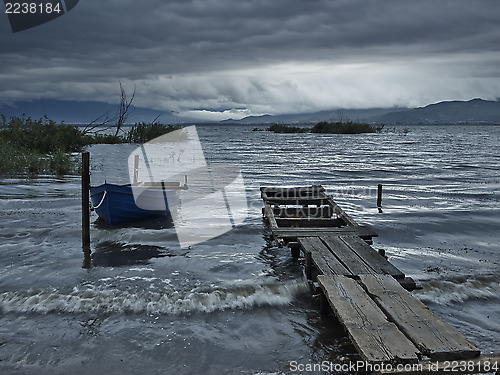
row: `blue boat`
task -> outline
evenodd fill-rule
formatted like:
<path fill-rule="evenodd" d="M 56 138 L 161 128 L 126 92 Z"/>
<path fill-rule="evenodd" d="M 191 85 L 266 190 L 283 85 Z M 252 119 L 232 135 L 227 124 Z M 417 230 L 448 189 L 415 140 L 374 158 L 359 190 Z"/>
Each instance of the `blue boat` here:
<path fill-rule="evenodd" d="M 179 189 L 187 189 L 186 185 L 182 186 L 178 183 L 164 183 L 134 184 L 118 185 L 114 184 L 104 183 L 104 184 L 90 188 L 90 196 L 93 208 L 100 218 L 110 225 L 116 225 L 150 219 L 163 216 L 168 216 L 170 212 L 169 208 L 172 208 L 178 204 L 179 200 Z M 134 189 L 136 196 L 134 198 Z"/>

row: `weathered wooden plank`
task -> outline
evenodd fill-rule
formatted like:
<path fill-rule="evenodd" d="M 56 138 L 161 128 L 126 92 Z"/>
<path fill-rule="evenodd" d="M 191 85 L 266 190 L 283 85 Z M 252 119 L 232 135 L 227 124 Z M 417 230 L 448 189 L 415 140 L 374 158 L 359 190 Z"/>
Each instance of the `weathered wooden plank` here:
<path fill-rule="evenodd" d="M 326 275 L 352 275 L 350 271 L 346 268 L 334 257 L 332 255 L 324 243 L 317 237 L 299 237 L 298 241 L 304 253 L 308 252 L 311 253 L 312 261 L 321 274 Z"/>
<path fill-rule="evenodd" d="M 325 218 L 281 218 L 277 217 L 276 220 L 280 228 L 281 227 L 299 226 L 303 228 L 321 228 L 340 227 L 340 223 L 337 219 Z"/>
<path fill-rule="evenodd" d="M 357 236 L 348 235 L 337 237 L 343 242 L 354 252 L 375 270 L 377 273 L 390 275 L 397 279 L 403 279 L 406 275 L 393 265 L 383 256 L 364 241 Z M 330 236 L 325 236 L 325 240 L 329 240 Z"/>
<path fill-rule="evenodd" d="M 327 202 L 326 198 L 314 196 L 308 197 L 268 197 L 270 196 L 263 198 L 265 202 L 269 202 L 270 204 L 289 205 L 314 205 L 318 206 L 325 205 Z"/>
<path fill-rule="evenodd" d="M 406 366 L 391 366 L 391 368 L 387 367 L 376 373 L 383 375 L 422 375 L 467 374 L 490 373 L 495 373 L 500 374 L 500 353 L 495 354 L 482 355 L 473 359 L 454 361 L 449 360 L 445 361 L 434 361 L 430 360 L 426 361 L 420 361 L 414 364 Z"/>
<path fill-rule="evenodd" d="M 394 278 L 384 275 L 360 275 L 360 281 L 366 290 L 386 314 L 417 347 L 420 351 L 434 360 L 445 359 L 467 359 L 477 357 L 480 353 L 477 347 L 468 339 L 456 329 L 447 323 L 431 311 L 423 303 L 412 296 Z"/>
<path fill-rule="evenodd" d="M 354 234 L 363 237 L 373 237 L 378 235 L 369 227 L 365 226 L 344 226 L 346 227 L 305 228 L 279 228 L 273 231 L 274 235 L 280 237 L 289 239 L 290 238 L 294 238 L 308 236 L 319 236 L 331 234 L 336 235 L 350 234 Z"/>
<path fill-rule="evenodd" d="M 375 270 L 354 252 L 345 242 L 341 240 L 339 236 L 333 236 L 325 235 L 320 237 L 328 247 L 331 251 L 332 255 L 339 259 L 339 260 L 353 275 L 368 274 L 374 274 L 378 272 Z"/>
<path fill-rule="evenodd" d="M 322 192 L 315 191 L 311 191 L 303 190 L 305 191 L 288 192 L 290 193 L 284 192 L 285 193 L 276 192 L 272 192 L 262 191 L 261 194 L 262 199 L 266 201 L 271 201 L 275 200 L 277 201 L 281 200 L 285 201 L 289 200 L 292 201 L 301 200 L 322 199 L 326 201 L 328 197 Z"/>
<path fill-rule="evenodd" d="M 333 214 L 333 210 L 331 206 L 322 206 L 318 207 L 276 207 L 272 209 L 275 215 L 285 218 L 290 217 L 300 217 L 302 218 L 307 217 L 311 217 L 320 218 L 318 217 L 330 218 Z"/>
<path fill-rule="evenodd" d="M 394 324 L 388 321 L 386 316 L 356 281 L 345 276 L 318 276 L 318 281 L 336 316 L 346 329 L 354 345 L 363 359 L 371 363 L 390 362 L 417 362 L 419 351 L 412 342 L 410 342 Z"/>
<path fill-rule="evenodd" d="M 287 195 L 312 194 L 312 193 L 316 194 L 324 192 L 326 190 L 320 185 L 311 185 L 313 186 L 297 187 L 260 187 L 261 193 L 264 193 L 269 196 L 279 194 L 283 195 Z"/>
<path fill-rule="evenodd" d="M 285 191 L 306 190 L 317 190 L 322 191 L 326 190 L 321 186 L 323 185 L 311 185 L 307 186 L 300 186 L 290 187 L 270 186 L 264 186 L 260 187 L 261 192 L 262 191 Z"/>

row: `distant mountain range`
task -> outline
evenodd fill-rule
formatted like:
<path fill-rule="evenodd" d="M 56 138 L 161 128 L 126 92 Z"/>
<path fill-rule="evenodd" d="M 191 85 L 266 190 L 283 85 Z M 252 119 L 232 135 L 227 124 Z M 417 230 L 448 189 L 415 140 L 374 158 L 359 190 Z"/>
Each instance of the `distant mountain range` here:
<path fill-rule="evenodd" d="M 468 101 L 447 101 L 429 105 L 424 107 L 387 113 L 377 117 L 375 122 L 390 124 L 442 124 L 469 123 L 473 124 L 480 123 L 500 124 L 500 101 L 488 101 L 480 99 L 475 99 Z"/>
<path fill-rule="evenodd" d="M 327 111 L 323 111 L 311 113 L 297 114 L 268 115 L 258 116 L 252 116 L 246 117 L 240 120 L 225 120 L 221 122 L 230 123 L 259 124 L 273 123 L 298 124 L 317 123 L 323 121 L 361 121 L 365 122 L 369 119 L 376 118 L 387 113 L 395 110 L 395 108 L 390 109 L 378 108 L 373 108 L 369 109 L 339 109 Z M 396 110 L 404 110 L 404 108 L 399 108 Z"/>
<path fill-rule="evenodd" d="M 269 124 L 273 123 L 300 124 L 316 123 L 322 121 L 350 121 L 392 125 L 397 124 L 448 124 L 463 123 L 478 124 L 482 123 L 493 124 L 500 124 L 500 101 L 489 101 L 481 99 L 474 99 L 469 101 L 446 101 L 417 108 L 381 108 L 359 109 L 337 109 L 312 113 L 252 116 L 237 120 L 225 120 L 220 123 L 227 124 Z M 118 110 L 118 105 L 90 101 L 85 102 L 54 100 L 39 100 L 28 102 L 20 102 L 13 106 L 0 106 L 0 113 L 7 117 L 27 115 L 37 119 L 42 117 L 46 114 L 49 118 L 57 122 L 65 121 L 66 123 L 81 124 L 87 124 L 101 116 L 108 114 L 112 118 Z M 127 119 L 128 123 L 143 122 L 150 122 L 159 116 L 158 121 L 165 124 L 191 124 L 200 123 L 200 120 L 185 118 L 177 116 L 172 112 L 135 107 Z"/>
<path fill-rule="evenodd" d="M 265 116 L 253 116 L 244 118 L 238 121 L 226 120 L 225 122 L 254 124 L 271 123 L 299 124 L 316 123 L 322 121 L 350 121 L 392 125 L 397 124 L 434 124 L 477 123 L 500 124 L 500 101 L 488 101 L 480 99 L 474 99 L 469 101 L 446 101 L 417 108 L 397 108 L 347 109 L 342 109 L 305 114 Z"/>

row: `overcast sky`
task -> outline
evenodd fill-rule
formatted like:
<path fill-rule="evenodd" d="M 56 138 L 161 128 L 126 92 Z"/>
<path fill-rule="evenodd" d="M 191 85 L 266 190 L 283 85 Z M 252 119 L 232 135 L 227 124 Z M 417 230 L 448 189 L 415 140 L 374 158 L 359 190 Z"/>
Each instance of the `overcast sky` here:
<path fill-rule="evenodd" d="M 120 81 L 130 94 L 136 87 L 135 105 L 209 119 L 239 118 L 250 115 L 308 112 L 340 108 L 420 106 L 443 100 L 467 100 L 478 97 L 492 100 L 500 98 L 500 0 L 218 0 L 104 0 L 81 0 L 74 9 L 62 17 L 32 29 L 12 34 L 6 13 L 0 16 L 0 103 L 44 98 L 100 101 L 118 103 Z"/>

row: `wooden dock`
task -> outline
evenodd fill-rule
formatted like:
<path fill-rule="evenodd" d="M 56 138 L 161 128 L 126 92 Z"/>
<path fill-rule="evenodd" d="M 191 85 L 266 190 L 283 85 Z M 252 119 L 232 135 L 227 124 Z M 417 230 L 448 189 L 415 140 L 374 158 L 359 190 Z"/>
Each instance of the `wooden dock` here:
<path fill-rule="evenodd" d="M 291 188 L 271 187 L 261 187 L 261 196 L 264 202 L 263 215 L 269 226 L 272 234 L 279 246 L 288 245 L 296 257 L 302 252 L 305 259 L 305 273 L 320 295 L 320 314 L 327 315 L 331 310 L 343 326 L 363 360 L 372 365 L 379 365 L 377 373 L 404 374 L 429 373 L 483 373 L 496 371 L 490 364 L 497 363 L 500 368 L 500 355 L 482 356 L 477 346 L 457 330 L 431 311 L 409 293 L 415 288 L 415 282 L 389 262 L 382 252 L 378 252 L 372 246 L 372 238 L 378 235 L 370 228 L 359 225 L 335 203 L 322 186 L 308 186 Z M 468 368 L 445 366 L 450 361 L 461 361 L 467 364 Z M 388 368 L 380 364 L 391 364 Z"/>

